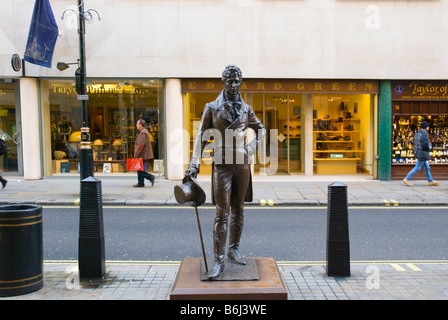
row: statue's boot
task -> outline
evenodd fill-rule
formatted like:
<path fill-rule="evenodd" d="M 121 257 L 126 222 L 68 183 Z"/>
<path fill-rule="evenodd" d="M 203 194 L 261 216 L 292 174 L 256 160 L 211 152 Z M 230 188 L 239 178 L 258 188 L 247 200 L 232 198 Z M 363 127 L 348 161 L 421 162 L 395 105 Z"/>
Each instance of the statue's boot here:
<path fill-rule="evenodd" d="M 246 265 L 246 262 L 244 258 L 240 255 L 239 250 L 239 245 L 241 237 L 243 226 L 243 219 L 237 219 L 232 217 L 230 226 L 229 243 L 229 249 L 228 256 L 229 260 L 242 265 Z"/>
<path fill-rule="evenodd" d="M 227 224 L 224 222 L 218 221 L 220 222 L 215 222 L 213 233 L 214 254 L 214 258 L 215 262 L 214 266 L 209 270 L 208 277 L 211 280 L 215 280 L 219 278 L 222 274 L 224 270 L 224 256 L 226 240 L 227 232 Z"/>
<path fill-rule="evenodd" d="M 233 249 L 229 249 L 228 258 L 232 261 L 239 264 L 244 265 L 246 265 L 246 261 L 245 260 L 239 253 L 239 252 L 238 248 L 231 248 Z"/>
<path fill-rule="evenodd" d="M 213 267 L 209 270 L 208 277 L 209 280 L 215 280 L 219 278 L 223 273 L 224 269 L 224 256 L 223 256 L 218 259 L 215 259 L 215 263 Z"/>

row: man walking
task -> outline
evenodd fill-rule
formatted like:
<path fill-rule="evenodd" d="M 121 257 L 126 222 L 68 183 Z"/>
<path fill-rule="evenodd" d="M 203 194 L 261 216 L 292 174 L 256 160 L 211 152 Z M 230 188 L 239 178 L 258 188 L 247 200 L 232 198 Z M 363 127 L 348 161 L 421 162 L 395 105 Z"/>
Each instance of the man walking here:
<path fill-rule="evenodd" d="M 136 187 L 144 187 L 144 178 L 148 179 L 154 186 L 155 176 L 151 174 L 146 171 L 150 163 L 150 159 L 154 158 L 148 130 L 146 128 L 146 123 L 144 119 L 139 119 L 136 124 L 136 127 L 139 132 L 138 133 L 135 142 L 135 147 L 134 158 L 142 158 L 144 163 L 144 171 L 137 171 L 138 183 L 133 186 Z"/>
<path fill-rule="evenodd" d="M 434 181 L 430 172 L 430 166 L 428 162 L 430 158 L 429 153 L 430 149 L 428 132 L 429 128 L 429 124 L 425 120 L 421 124 L 421 130 L 414 135 L 414 148 L 415 156 L 417 160 L 415 167 L 409 172 L 403 181 L 407 186 L 414 186 L 410 181 L 413 175 L 418 172 L 423 165 L 425 172 L 426 176 L 428 180 L 428 185 L 433 186 L 439 185 L 439 182 Z"/>
<path fill-rule="evenodd" d="M 1 175 L 0 178 L 0 182 L 2 185 L 2 189 L 6 186 L 7 182 L 6 178 L 5 180 Z"/>
<path fill-rule="evenodd" d="M 228 254 L 229 260 L 239 264 L 246 264 L 245 260 L 240 256 L 239 247 L 244 221 L 244 201 L 252 201 L 252 190 L 250 166 L 249 160 L 251 155 L 255 153 L 257 143 L 261 142 L 265 135 L 265 130 L 261 122 L 256 116 L 251 107 L 244 102 L 239 91 L 242 81 L 242 73 L 238 67 L 231 65 L 225 68 L 222 75 L 223 90 L 216 100 L 205 105 L 201 121 L 193 148 L 192 158 L 189 168 L 186 172 L 185 176 L 195 178 L 198 173 L 203 150 L 209 138 L 207 135 L 213 132 L 214 142 L 212 172 L 212 201 L 216 206 L 216 213 L 213 229 L 214 267 L 209 271 L 208 278 L 212 280 L 218 279 L 224 269 L 224 263 L 225 247 L 227 234 L 229 213 L 231 213 L 229 228 L 229 250 Z M 245 141 L 249 127 L 255 130 L 256 138 L 246 146 Z"/>
<path fill-rule="evenodd" d="M 3 159 L 7 152 L 7 146 L 4 140 L 0 138 L 0 173 L 1 173 L 3 165 Z M 1 176 L 0 177 L 0 181 L 2 185 L 2 189 L 6 186 L 7 182 L 8 181 Z"/>

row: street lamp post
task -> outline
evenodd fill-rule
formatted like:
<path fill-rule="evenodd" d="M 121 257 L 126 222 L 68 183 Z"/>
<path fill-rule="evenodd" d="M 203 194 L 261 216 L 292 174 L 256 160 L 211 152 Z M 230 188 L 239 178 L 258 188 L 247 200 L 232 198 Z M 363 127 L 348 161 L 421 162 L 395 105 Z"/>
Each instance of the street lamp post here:
<path fill-rule="evenodd" d="M 79 30 L 78 28 L 79 36 L 79 52 L 80 50 L 79 60 L 79 78 L 77 82 L 79 81 L 79 88 L 78 97 L 81 101 L 82 123 L 81 131 L 80 154 L 80 179 L 83 180 L 88 177 L 93 176 L 93 155 L 91 147 L 90 134 L 90 129 L 88 123 L 87 102 L 86 73 L 85 41 L 85 25 L 84 0 L 78 0 L 78 8 Z"/>
<path fill-rule="evenodd" d="M 103 277 L 105 273 L 105 249 L 102 204 L 101 181 L 97 180 L 93 177 L 93 156 L 90 138 L 90 129 L 88 123 L 87 103 L 88 99 L 86 84 L 86 67 L 85 44 L 85 19 L 93 20 L 91 12 L 96 10 L 90 9 L 84 12 L 84 0 L 78 0 L 78 13 L 79 53 L 78 67 L 75 74 L 77 96 L 81 103 L 82 120 L 80 150 L 79 156 L 81 185 L 80 190 L 80 212 L 79 229 L 78 262 L 79 274 L 81 278 Z M 58 70 L 65 70 L 69 64 L 62 64 L 58 63 Z M 67 9 L 71 11 L 75 10 Z"/>
<path fill-rule="evenodd" d="M 90 134 L 90 130 L 88 122 L 87 102 L 88 100 L 86 74 L 85 34 L 85 20 L 93 21 L 92 11 L 96 12 L 100 21 L 99 13 L 92 9 L 84 11 L 84 0 L 78 0 L 78 12 L 71 9 L 65 10 L 62 16 L 62 20 L 66 11 L 72 11 L 78 15 L 79 50 L 78 68 L 75 73 L 77 99 L 81 101 L 82 124 L 81 131 L 81 136 L 79 160 L 80 166 L 80 177 L 81 181 L 88 177 L 93 177 L 93 153 L 91 147 Z M 62 71 L 68 68 L 70 64 L 76 64 L 74 63 L 67 63 L 59 62 L 57 64 L 57 68 Z"/>

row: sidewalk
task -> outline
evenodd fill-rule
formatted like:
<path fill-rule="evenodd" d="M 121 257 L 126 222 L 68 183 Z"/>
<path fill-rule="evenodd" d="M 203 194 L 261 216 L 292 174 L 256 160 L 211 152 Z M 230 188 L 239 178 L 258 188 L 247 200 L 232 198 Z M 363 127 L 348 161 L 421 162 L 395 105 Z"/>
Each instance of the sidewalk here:
<path fill-rule="evenodd" d="M 428 186 L 426 181 L 413 181 L 414 187 L 405 186 L 401 181 L 384 181 L 374 180 L 360 176 L 325 177 L 281 176 L 269 177 L 255 176 L 253 180 L 253 202 L 246 205 L 327 205 L 328 186 L 336 181 L 344 183 L 347 187 L 348 197 L 348 205 L 448 205 L 448 181 L 440 181 L 440 185 L 435 187 Z M 79 203 L 79 195 L 80 185 L 79 178 L 48 178 L 41 180 L 25 180 L 21 177 L 6 176 L 8 183 L 4 190 L 0 190 L 0 205 L 11 203 L 25 203 L 43 205 L 71 205 Z M 103 205 L 177 205 L 173 193 L 174 186 L 182 183 L 178 181 L 157 180 L 152 188 L 149 184 L 143 188 L 135 188 L 131 187 L 136 183 L 136 177 L 130 176 L 113 178 L 109 177 L 95 176 L 101 183 Z M 198 181 L 208 196 L 205 205 L 210 204 L 210 177 L 199 177 Z"/>
<path fill-rule="evenodd" d="M 448 300 L 448 261 L 377 261 L 351 262 L 351 277 L 327 277 L 325 262 L 309 262 L 277 261 L 278 266 L 290 300 L 380 300 L 411 299 Z M 0 300 L 130 300 L 138 299 L 151 300 L 169 300 L 169 295 L 181 261 L 144 262 L 130 261 L 106 261 L 106 273 L 105 279 L 79 280 L 77 269 L 77 261 L 44 261 L 44 287 L 40 290 L 26 295 L 4 298 Z M 448 181 L 441 181 L 440 186 L 430 188 L 425 181 L 414 181 L 414 187 L 407 187 L 400 181 L 381 181 L 360 177 L 257 177 L 253 179 L 254 202 L 247 205 L 289 205 L 326 206 L 328 186 L 337 181 L 344 183 L 347 187 L 349 205 L 391 206 L 422 205 L 448 206 Z M 33 181 L 24 180 L 20 177 L 6 176 L 8 183 L 5 189 L 0 190 L 0 205 L 12 203 L 23 203 L 43 205 L 79 205 L 79 178 L 50 178 Z M 181 181 L 156 180 L 155 185 L 142 188 L 132 188 L 137 179 L 133 177 L 116 178 L 96 176 L 101 181 L 103 205 L 177 205 L 173 195 L 173 187 Z M 210 204 L 210 179 L 205 177 L 198 180 L 207 194 L 206 204 Z"/>
<path fill-rule="evenodd" d="M 327 277 L 325 262 L 277 262 L 277 263 L 288 294 L 288 300 L 448 300 L 448 261 L 412 262 L 351 262 L 351 272 L 350 277 Z M 48 261 L 44 263 L 44 287 L 38 291 L 23 295 L 4 298 L 0 298 L 0 301 L 5 300 L 169 300 L 171 291 L 179 266 L 179 262 L 126 262 L 106 261 L 106 275 L 104 279 L 80 280 L 77 271 L 77 261 L 56 262 Z"/>

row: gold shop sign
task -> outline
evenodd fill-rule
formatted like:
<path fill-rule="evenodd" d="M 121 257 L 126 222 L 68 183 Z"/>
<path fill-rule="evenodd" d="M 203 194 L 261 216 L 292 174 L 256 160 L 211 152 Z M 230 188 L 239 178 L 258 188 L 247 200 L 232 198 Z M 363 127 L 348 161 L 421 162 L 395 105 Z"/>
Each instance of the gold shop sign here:
<path fill-rule="evenodd" d="M 240 91 L 243 92 L 277 92 L 310 93 L 369 93 L 373 94 L 378 92 L 379 85 L 377 80 L 309 80 L 279 79 L 244 79 Z M 182 92 L 219 92 L 224 88 L 220 79 L 182 79 Z"/>
<path fill-rule="evenodd" d="M 412 81 L 391 81 L 392 91 L 392 100 L 448 100 L 448 81 L 434 81 L 416 80 Z"/>
<path fill-rule="evenodd" d="M 97 84 L 86 86 L 87 94 L 130 94 L 145 95 L 149 95 L 153 94 L 153 90 L 149 88 L 143 88 L 136 86 L 129 85 L 125 86 L 120 86 L 117 84 Z M 71 94 L 75 95 L 77 94 L 74 86 L 66 84 L 51 84 L 51 92 L 55 94 L 62 94 L 71 95 Z"/>

